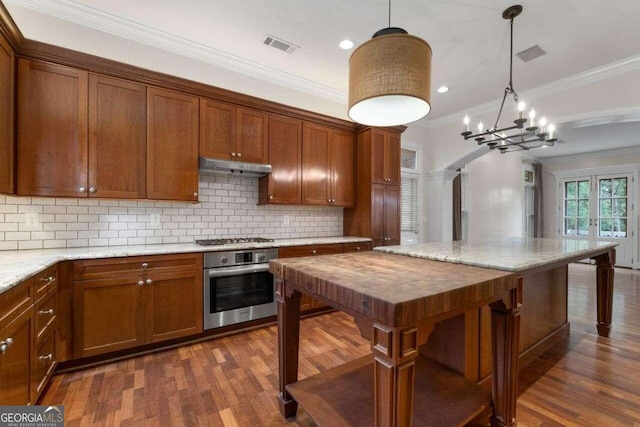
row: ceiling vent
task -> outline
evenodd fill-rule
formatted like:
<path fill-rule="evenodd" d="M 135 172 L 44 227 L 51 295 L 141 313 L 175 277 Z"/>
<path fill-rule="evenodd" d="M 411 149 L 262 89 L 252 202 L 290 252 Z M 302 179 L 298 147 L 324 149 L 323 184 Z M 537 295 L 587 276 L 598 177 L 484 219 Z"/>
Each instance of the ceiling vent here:
<path fill-rule="evenodd" d="M 540 57 L 546 54 L 544 50 L 537 45 L 531 47 L 520 52 L 515 54 L 523 61 L 527 62 Z"/>
<path fill-rule="evenodd" d="M 275 37 L 267 34 L 267 35 L 263 43 L 267 45 L 287 53 L 292 54 L 299 46 L 293 44 L 284 40 Z"/>

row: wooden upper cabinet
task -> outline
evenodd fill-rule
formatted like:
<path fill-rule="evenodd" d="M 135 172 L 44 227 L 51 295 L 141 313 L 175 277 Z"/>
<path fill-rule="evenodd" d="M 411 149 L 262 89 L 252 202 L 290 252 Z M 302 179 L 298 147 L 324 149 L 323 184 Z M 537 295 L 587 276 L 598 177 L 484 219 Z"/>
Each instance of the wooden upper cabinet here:
<path fill-rule="evenodd" d="M 14 129 L 14 93 L 15 71 L 15 60 L 13 50 L 7 41 L 0 34 L 0 192 L 5 193 L 14 193 L 15 189 L 14 174 L 15 176 L 15 152 Z"/>
<path fill-rule="evenodd" d="M 260 111 L 243 108 L 237 108 L 238 117 L 237 122 L 238 123 L 236 152 L 237 160 L 254 163 L 268 163 L 268 114 Z"/>
<path fill-rule="evenodd" d="M 372 160 L 371 179 L 372 183 L 400 185 L 400 137 L 398 134 L 378 129 L 371 129 L 371 152 Z"/>
<path fill-rule="evenodd" d="M 326 127 L 307 122 L 304 122 L 303 127 L 302 156 L 302 189 L 301 200 L 302 204 L 321 205 L 330 205 L 331 199 L 329 192 L 329 181 L 330 177 L 329 164 L 329 142 L 331 138 L 331 129 Z"/>
<path fill-rule="evenodd" d="M 242 161 L 254 163 L 268 163 L 268 114 L 260 111 L 238 107 L 226 103 L 202 99 L 200 115 L 200 156 L 228 160 Z"/>
<path fill-rule="evenodd" d="M 88 193 L 90 197 L 130 198 L 134 199 L 146 197 L 146 87 L 120 80 L 92 74 L 89 78 L 89 168 Z"/>
<path fill-rule="evenodd" d="M 355 137 L 353 133 L 334 130 L 330 142 L 330 192 L 332 200 L 331 204 L 337 206 L 352 206 L 356 203 L 354 194 L 355 190 Z"/>
<path fill-rule="evenodd" d="M 17 191 L 21 195 L 67 196 L 82 197 L 87 195 L 87 85 L 88 73 L 80 70 L 41 62 L 20 59 L 18 67 L 18 162 Z"/>
<path fill-rule="evenodd" d="M 353 134 L 323 126 L 305 122 L 303 126 L 302 163 L 302 204 L 346 206 L 353 206 L 355 202 L 355 139 Z"/>
<path fill-rule="evenodd" d="M 269 115 L 269 131 L 268 158 L 272 168 L 272 173 L 259 179 L 259 204 L 269 203 L 280 204 L 301 204 L 301 171 L 302 149 L 302 120 L 275 115 Z"/>
<path fill-rule="evenodd" d="M 155 88 L 147 88 L 147 198 L 154 199 L 198 201 L 198 146 L 199 102 L 198 98 Z"/>

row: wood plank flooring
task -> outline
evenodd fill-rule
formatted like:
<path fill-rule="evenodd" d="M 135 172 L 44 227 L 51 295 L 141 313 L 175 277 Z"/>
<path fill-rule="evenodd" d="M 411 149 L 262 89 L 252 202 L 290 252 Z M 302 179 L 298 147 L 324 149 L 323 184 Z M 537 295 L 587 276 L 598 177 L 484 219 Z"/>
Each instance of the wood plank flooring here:
<path fill-rule="evenodd" d="M 41 401 L 42 405 L 64 405 L 66 426 L 242 426 L 314 426 L 301 409 L 295 421 L 288 422 L 282 419 L 277 409 L 277 339 L 275 326 L 156 353 L 77 372 L 56 375 Z M 560 341 L 524 369 L 521 375 L 521 391 L 517 412 L 520 426 L 640 426 L 640 271 L 616 269 L 613 329 L 610 339 L 598 337 L 595 330 L 595 268 L 587 265 L 571 265 L 569 302 L 571 335 Z M 348 316 L 337 312 L 303 320 L 301 324 L 300 378 L 307 377 L 369 353 L 369 346 Z M 486 419 L 479 419 L 473 425 L 487 425 Z"/>

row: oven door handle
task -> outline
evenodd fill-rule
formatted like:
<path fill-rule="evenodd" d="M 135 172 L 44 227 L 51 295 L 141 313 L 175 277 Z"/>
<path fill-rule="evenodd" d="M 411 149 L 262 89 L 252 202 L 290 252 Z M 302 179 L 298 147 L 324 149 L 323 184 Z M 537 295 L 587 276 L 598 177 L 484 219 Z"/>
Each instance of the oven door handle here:
<path fill-rule="evenodd" d="M 264 272 L 269 271 L 269 264 L 256 264 L 249 266 L 242 266 L 226 268 L 208 269 L 208 277 L 214 277 L 229 276 L 240 275 L 249 273 L 253 273 Z"/>

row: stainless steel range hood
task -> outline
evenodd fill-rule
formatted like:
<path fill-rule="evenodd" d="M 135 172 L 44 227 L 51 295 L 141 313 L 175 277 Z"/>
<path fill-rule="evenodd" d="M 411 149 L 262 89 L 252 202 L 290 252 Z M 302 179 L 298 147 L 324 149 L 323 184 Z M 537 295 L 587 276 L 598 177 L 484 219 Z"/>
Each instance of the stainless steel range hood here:
<path fill-rule="evenodd" d="M 264 176 L 271 173 L 272 169 L 271 165 L 222 160 L 210 158 L 200 157 L 199 160 L 199 172 L 205 174 L 212 174 L 227 175 L 232 174 L 241 176 L 256 177 Z"/>

